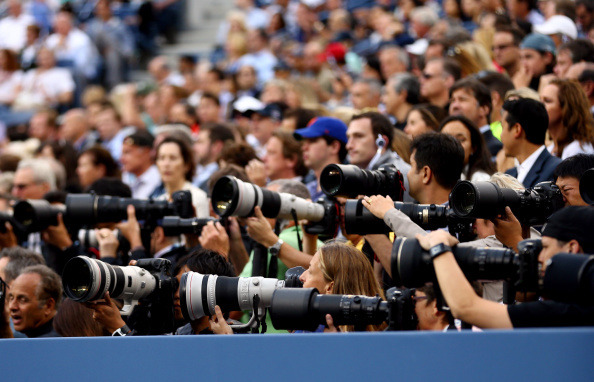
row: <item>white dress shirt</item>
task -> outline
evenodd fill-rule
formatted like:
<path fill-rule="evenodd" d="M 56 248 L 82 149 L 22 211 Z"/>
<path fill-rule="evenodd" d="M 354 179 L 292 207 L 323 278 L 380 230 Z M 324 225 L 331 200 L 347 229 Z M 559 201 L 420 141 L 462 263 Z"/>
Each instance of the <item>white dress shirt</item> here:
<path fill-rule="evenodd" d="M 161 181 L 160 173 L 155 165 L 151 165 L 144 173 L 137 177 L 130 173 L 126 173 L 122 176 L 124 183 L 130 187 L 132 191 L 132 197 L 138 199 L 148 199 L 154 190 L 160 185 Z"/>
<path fill-rule="evenodd" d="M 527 175 L 535 163 L 537 159 L 541 154 L 545 148 L 543 144 L 541 147 L 534 152 L 527 158 L 521 163 L 516 159 L 515 159 L 517 171 L 518 171 L 517 180 L 521 183 L 523 183 Z"/>

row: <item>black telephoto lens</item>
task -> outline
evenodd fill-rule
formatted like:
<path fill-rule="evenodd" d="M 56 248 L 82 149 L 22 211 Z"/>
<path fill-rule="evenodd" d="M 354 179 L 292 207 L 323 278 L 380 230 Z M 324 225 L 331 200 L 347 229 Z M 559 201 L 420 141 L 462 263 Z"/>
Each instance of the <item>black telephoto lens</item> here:
<path fill-rule="evenodd" d="M 339 196 L 353 198 L 359 195 L 379 195 L 390 196 L 393 200 L 398 201 L 402 200 L 404 190 L 402 174 L 392 165 L 386 165 L 381 167 L 377 170 L 363 170 L 354 165 L 344 165 L 332 164 L 325 167 L 322 172 L 320 178 L 320 186 L 325 194 L 331 196 Z"/>
<path fill-rule="evenodd" d="M 550 299 L 557 301 L 585 305 L 594 305 L 594 256 L 588 255 L 565 253 L 560 253 L 552 257 L 549 261 L 547 265 L 543 281 L 543 295 Z"/>
<path fill-rule="evenodd" d="M 24 200 L 16 203 L 13 210 L 14 219 L 21 224 L 27 232 L 39 232 L 50 226 L 54 226 L 58 224 L 58 213 L 65 213 L 65 208 L 62 206 L 51 205 L 47 200 Z"/>
<path fill-rule="evenodd" d="M 165 236 L 177 236 L 183 234 L 189 234 L 200 235 L 204 226 L 208 224 L 208 222 L 220 222 L 220 219 L 210 218 L 193 218 L 185 219 L 175 216 L 167 216 L 162 219 L 159 225 L 162 227 Z"/>

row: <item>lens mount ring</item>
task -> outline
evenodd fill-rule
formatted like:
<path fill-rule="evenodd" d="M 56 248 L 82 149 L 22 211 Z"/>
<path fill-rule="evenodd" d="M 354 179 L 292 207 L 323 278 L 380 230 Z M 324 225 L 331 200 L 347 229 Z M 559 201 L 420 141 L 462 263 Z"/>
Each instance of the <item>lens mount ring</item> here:
<path fill-rule="evenodd" d="M 216 287 L 218 275 L 209 275 L 207 287 L 206 291 L 207 295 L 206 297 L 207 301 L 207 306 L 202 308 L 208 309 L 208 312 L 205 311 L 205 313 L 211 316 L 215 314 L 215 306 L 217 305 L 216 296 Z M 203 293 L 203 298 L 204 296 L 204 290 Z"/>

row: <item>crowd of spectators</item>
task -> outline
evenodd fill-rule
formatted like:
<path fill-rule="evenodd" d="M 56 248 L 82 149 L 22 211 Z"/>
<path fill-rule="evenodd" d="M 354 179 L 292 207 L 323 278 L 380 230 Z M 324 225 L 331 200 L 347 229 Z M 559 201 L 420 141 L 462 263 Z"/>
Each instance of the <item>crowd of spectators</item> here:
<path fill-rule="evenodd" d="M 444 205 L 458 180 L 490 181 L 504 188 L 525 189 L 547 180 L 557 183 L 567 207 L 553 215 L 546 228 L 521 225 L 510 211 L 494 220 L 476 219 L 475 240 L 460 245 L 516 248 L 521 239 L 543 237 L 542 268 L 556 252 L 594 253 L 591 230 L 594 225 L 594 209 L 579 196 L 579 179 L 594 163 L 594 0 L 568 0 L 442 0 L 237 0 L 218 30 L 216 46 L 208 58 L 186 55 L 176 58 L 158 55 L 159 35 L 174 41 L 182 3 L 175 0 L 131 2 L 106 0 L 57 2 L 6 0 L 0 5 L 0 202 L 4 212 L 20 199 L 41 199 L 63 204 L 67 193 L 85 193 L 170 201 L 175 191 L 190 190 L 196 217 L 216 216 L 209 203 L 215 181 L 228 174 L 266 189 L 317 201 L 323 194 L 320 182 L 322 171 L 328 164 L 349 163 L 367 171 L 394 164 L 403 176 L 404 202 Z M 5 319 L 13 330 L 1 329 L 4 336 L 124 335 L 134 331 L 117 315 L 118 303 L 107 296 L 99 303 L 81 305 L 64 298 L 59 275 L 68 260 L 81 254 L 123 267 L 146 256 L 171 260 L 178 278 L 187 270 L 231 276 L 253 276 L 255 244 L 269 248 L 270 277 L 282 278 L 289 267 L 304 266 L 304 284 L 319 287 L 321 293 L 383 295 L 382 289 L 392 286 L 390 262 L 392 236 L 338 234 L 350 244 L 324 244 L 293 221 L 266 219 L 257 206 L 249 219 L 230 219 L 228 225 L 208 223 L 200 235 L 168 236 L 156 226 L 147 245 L 141 238 L 133 207 L 128 209 L 128 221 L 99 226 L 96 245 L 85 248 L 60 214 L 55 224 L 39 232 L 20 234 L 7 223 L 0 233 L 0 276 L 7 284 Z M 594 324 L 592 307 L 566 307 L 539 301 L 505 307 L 501 281 L 469 285 L 447 249 L 434 263 L 437 279 L 452 313 L 439 310 L 432 286 L 416 290 L 415 301 L 420 329 L 456 330 L 455 317 L 479 328 Z M 442 229 L 428 234 L 395 208 L 390 197 L 367 195 L 362 203 L 376 216 L 383 219 L 397 237 L 417 237 L 423 248 L 458 244 L 459 240 Z M 189 323 L 180 315 L 178 291 L 175 302 L 178 334 L 230 333 L 222 315 Z M 144 64 L 151 78 L 148 82 L 130 83 L 130 70 Z M 130 245 L 129 252 L 118 246 L 123 236 Z M 326 330 L 352 330 L 334 327 L 329 316 Z"/>

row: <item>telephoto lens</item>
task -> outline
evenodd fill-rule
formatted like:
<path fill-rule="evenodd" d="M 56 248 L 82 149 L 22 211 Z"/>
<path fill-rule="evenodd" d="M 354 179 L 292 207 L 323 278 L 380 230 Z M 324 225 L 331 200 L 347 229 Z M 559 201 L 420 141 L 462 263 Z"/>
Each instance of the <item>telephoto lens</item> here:
<path fill-rule="evenodd" d="M 561 302 L 572 303 L 583 305 L 594 305 L 594 255 L 589 255 L 565 253 L 560 253 L 549 259 L 545 272 L 543 283 L 543 295 L 550 299 Z"/>
<path fill-rule="evenodd" d="M 152 200 L 136 199 L 105 196 L 98 196 L 91 194 L 69 194 L 66 199 L 66 213 L 69 223 L 78 223 L 86 225 L 93 225 L 98 223 L 117 222 L 127 219 L 127 206 L 132 204 L 135 208 L 136 218 L 139 220 L 158 220 L 168 216 L 178 216 L 182 218 L 189 218 L 193 216 L 193 209 L 191 195 L 190 191 L 178 191 L 172 195 L 172 202 L 161 200 Z"/>
<path fill-rule="evenodd" d="M 544 224 L 550 215 L 564 206 L 563 197 L 558 187 L 553 182 L 541 182 L 531 189 L 517 190 L 500 187 L 490 182 L 481 182 L 459 181 L 453 188 L 448 202 L 456 215 L 464 217 L 492 219 L 505 213 L 505 207 L 509 206 L 514 214 L 522 224 L 533 225 Z"/>
<path fill-rule="evenodd" d="M 501 248 L 480 248 L 458 246 L 451 248 L 458 264 L 466 276 L 470 280 L 518 280 L 519 274 L 520 260 L 512 250 Z M 391 265 L 392 275 L 395 285 L 403 285 L 408 288 L 422 287 L 425 283 L 435 280 L 435 274 L 431 257 L 428 251 L 424 250 L 416 239 L 399 238 L 394 241 L 392 252 Z"/>
<path fill-rule="evenodd" d="M 284 288 L 274 292 L 270 309 L 270 315 L 274 328 L 278 330 L 301 330 L 314 331 L 321 325 L 326 323 L 326 314 L 331 314 L 335 325 L 353 325 L 357 326 L 378 325 L 386 321 L 388 314 L 388 303 L 378 296 L 374 297 L 351 295 L 320 295 L 315 288 L 298 289 L 294 288 Z"/>
<path fill-rule="evenodd" d="M 182 234 L 189 234 L 200 235 L 204 227 L 210 222 L 220 222 L 220 219 L 210 218 L 191 218 L 185 219 L 175 216 L 168 216 L 163 218 L 159 224 L 162 228 L 165 236 L 178 236 Z"/>
<path fill-rule="evenodd" d="M 13 217 L 28 233 L 37 232 L 44 230 L 50 226 L 55 226 L 59 223 L 57 219 L 59 213 L 65 213 L 65 207 L 50 204 L 48 201 L 42 199 L 40 200 L 23 200 L 16 203 L 13 208 Z"/>
<path fill-rule="evenodd" d="M 257 308 L 264 308 L 270 306 L 274 290 L 285 287 L 285 282 L 281 280 L 259 277 L 229 277 L 213 275 L 205 275 L 195 272 L 188 272 L 183 274 L 180 283 L 180 302 L 182 313 L 187 320 L 193 321 L 205 316 L 215 316 L 215 305 L 219 306 L 223 312 L 247 310 L 254 310 L 254 301 L 258 302 Z"/>
<path fill-rule="evenodd" d="M 353 198 L 359 195 L 378 195 L 389 196 L 395 201 L 401 201 L 405 190 L 404 185 L 403 176 L 394 165 L 386 165 L 382 166 L 377 170 L 363 170 L 354 165 L 346 165 L 332 164 L 325 167 L 322 172 L 320 178 L 320 185 L 323 191 L 326 195 Z"/>
<path fill-rule="evenodd" d="M 580 194 L 583 200 L 590 205 L 594 206 L 594 168 L 593 168 L 586 171 L 583 175 L 580 180 L 579 187 Z"/>
<path fill-rule="evenodd" d="M 255 206 L 259 206 L 264 216 L 270 218 L 293 219 L 293 210 L 298 219 L 306 219 L 311 222 L 317 222 L 324 219 L 325 211 L 323 204 L 311 202 L 288 193 L 278 193 L 261 188 L 253 184 L 244 182 L 232 176 L 226 176 L 219 179 L 214 186 L 211 198 L 214 211 L 221 217 L 236 216 L 245 217 L 252 216 Z"/>
<path fill-rule="evenodd" d="M 113 266 L 104 262 L 83 256 L 78 256 L 68 261 L 64 268 L 62 276 L 64 291 L 67 296 L 76 302 L 84 302 L 102 299 L 105 293 L 109 292 L 111 298 L 125 300 L 125 306 L 122 310 L 122 314 L 130 314 L 128 310 L 140 300 L 152 294 L 161 284 L 156 276 L 146 269 L 138 266 Z M 165 262 L 170 263 L 167 259 L 149 259 L 153 261 Z"/>

